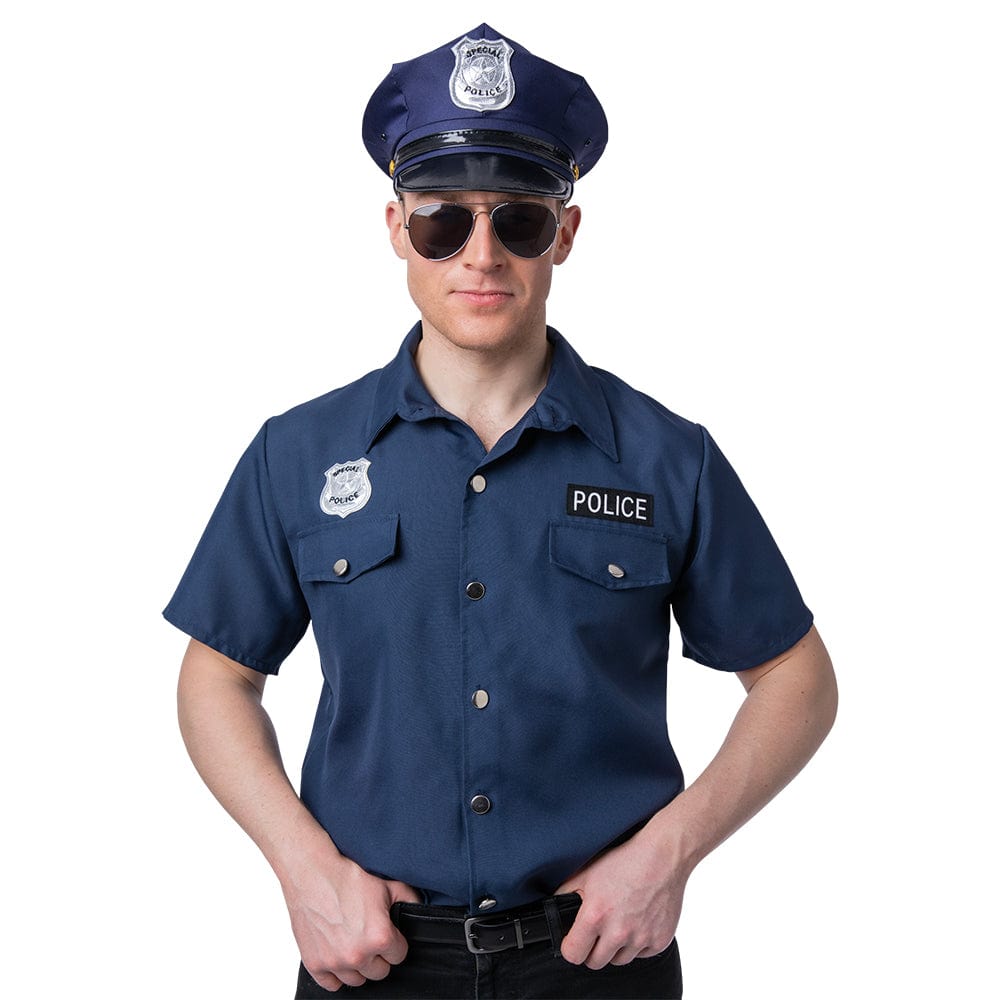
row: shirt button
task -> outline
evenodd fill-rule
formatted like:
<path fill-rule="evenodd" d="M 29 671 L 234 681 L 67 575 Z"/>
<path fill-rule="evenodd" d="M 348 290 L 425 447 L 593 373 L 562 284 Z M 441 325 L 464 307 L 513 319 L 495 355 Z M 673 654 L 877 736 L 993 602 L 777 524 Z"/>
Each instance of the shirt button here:
<path fill-rule="evenodd" d="M 472 477 L 470 483 L 471 487 L 475 493 L 480 494 L 485 491 L 487 483 L 485 477 L 479 473 Z"/>
<path fill-rule="evenodd" d="M 623 568 L 615 564 L 608 564 L 607 570 L 611 576 L 619 580 L 625 576 L 625 572 Z"/>
<path fill-rule="evenodd" d="M 473 581 L 468 583 L 465 589 L 466 594 L 471 600 L 478 601 L 485 595 L 485 587 L 480 581 Z"/>
<path fill-rule="evenodd" d="M 485 897 L 478 904 L 478 908 L 482 910 L 487 910 L 491 909 L 497 905 L 497 900 L 490 897 Z"/>
<path fill-rule="evenodd" d="M 480 794 L 472 798 L 470 805 L 474 813 L 478 815 L 482 815 L 486 813 L 491 809 L 492 803 L 488 797 Z"/>
<path fill-rule="evenodd" d="M 474 706 L 478 709 L 482 709 L 486 708 L 489 702 L 489 697 L 488 692 L 482 689 L 478 689 L 474 693 L 472 700 Z"/>
<path fill-rule="evenodd" d="M 341 558 L 336 561 L 333 567 L 334 574 L 338 576 L 343 576 L 349 571 L 349 563 L 347 559 Z"/>

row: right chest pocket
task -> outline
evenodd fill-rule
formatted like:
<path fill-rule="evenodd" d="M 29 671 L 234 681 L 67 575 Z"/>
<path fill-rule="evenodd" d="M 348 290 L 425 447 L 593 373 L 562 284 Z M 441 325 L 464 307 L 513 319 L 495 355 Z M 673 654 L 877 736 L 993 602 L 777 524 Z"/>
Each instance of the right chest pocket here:
<path fill-rule="evenodd" d="M 550 525 L 549 542 L 549 556 L 551 563 L 576 576 L 612 591 L 622 591 L 670 584 L 671 579 L 668 562 L 668 540 L 665 536 L 650 534 L 649 529 L 612 525 L 580 525 L 555 522 Z"/>
<path fill-rule="evenodd" d="M 397 513 L 387 516 L 357 520 L 350 518 L 312 530 L 300 536 L 297 541 L 297 562 L 299 580 L 304 583 L 348 584 L 369 571 L 394 558 L 397 551 L 399 518 Z"/>

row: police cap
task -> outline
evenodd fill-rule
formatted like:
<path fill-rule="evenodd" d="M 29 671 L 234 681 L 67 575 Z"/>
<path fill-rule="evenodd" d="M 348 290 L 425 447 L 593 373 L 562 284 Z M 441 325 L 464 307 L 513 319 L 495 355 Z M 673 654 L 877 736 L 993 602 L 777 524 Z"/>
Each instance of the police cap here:
<path fill-rule="evenodd" d="M 584 78 L 537 57 L 485 23 L 439 48 L 393 67 L 371 97 L 364 116 L 362 130 L 366 148 L 380 168 L 392 177 L 397 191 L 478 190 L 545 195 L 565 199 L 571 195 L 574 182 L 590 170 L 603 153 L 607 140 L 607 120 L 601 105 Z"/>

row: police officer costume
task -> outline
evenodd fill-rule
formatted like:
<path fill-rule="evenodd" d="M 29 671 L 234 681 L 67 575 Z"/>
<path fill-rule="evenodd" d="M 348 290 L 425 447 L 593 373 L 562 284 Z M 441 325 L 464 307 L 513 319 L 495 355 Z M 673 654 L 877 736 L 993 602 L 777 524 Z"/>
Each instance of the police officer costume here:
<path fill-rule="evenodd" d="M 558 885 L 602 849 L 624 839 L 683 789 L 683 777 L 664 724 L 669 614 L 679 622 L 685 656 L 725 672 L 752 667 L 788 649 L 808 631 L 812 619 L 772 538 L 736 475 L 708 433 L 610 374 L 587 366 L 558 332 L 547 330 L 553 354 L 548 382 L 530 410 L 487 454 L 473 430 L 436 404 L 420 381 L 413 355 L 422 333 L 418 322 L 388 366 L 266 422 L 244 454 L 164 615 L 184 632 L 252 669 L 274 674 L 312 622 L 324 681 L 302 773 L 301 797 L 341 852 L 374 874 L 413 885 L 427 906 L 396 905 L 394 918 L 412 942 L 464 954 L 469 961 L 556 950 L 579 898 L 547 899 Z M 546 62 L 485 24 L 426 55 L 394 67 L 372 97 L 362 127 L 366 148 L 400 190 L 486 190 L 566 196 L 602 154 L 607 134 L 603 109 L 584 79 Z M 609 984 L 624 969 L 610 966 L 599 973 L 574 969 Z M 327 995 L 305 975 L 299 996 Z"/>

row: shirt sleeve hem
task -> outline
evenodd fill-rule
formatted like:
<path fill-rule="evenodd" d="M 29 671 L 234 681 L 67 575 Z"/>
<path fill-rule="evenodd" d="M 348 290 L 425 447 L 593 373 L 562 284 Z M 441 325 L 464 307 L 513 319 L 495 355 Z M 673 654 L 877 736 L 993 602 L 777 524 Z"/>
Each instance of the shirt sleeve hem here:
<path fill-rule="evenodd" d="M 702 656 L 693 651 L 685 644 L 682 654 L 687 658 L 716 670 L 728 672 L 737 672 L 755 667 L 787 651 L 804 637 L 814 623 L 811 611 L 797 626 L 763 649 L 731 660 L 722 660 Z"/>
<path fill-rule="evenodd" d="M 245 666 L 258 672 L 277 676 L 282 660 L 265 660 L 249 655 L 203 629 L 199 626 L 174 615 L 169 607 L 163 611 L 163 617 L 170 623 L 193 638 L 216 651 Z"/>

